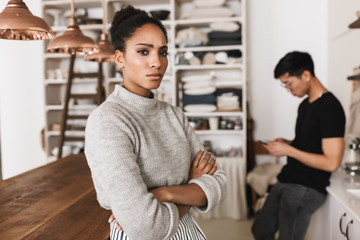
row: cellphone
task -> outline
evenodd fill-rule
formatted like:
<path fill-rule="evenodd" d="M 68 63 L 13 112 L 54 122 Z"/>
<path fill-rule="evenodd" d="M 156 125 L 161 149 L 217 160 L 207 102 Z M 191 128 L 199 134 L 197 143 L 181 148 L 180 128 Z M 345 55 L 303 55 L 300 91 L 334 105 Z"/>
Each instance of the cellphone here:
<path fill-rule="evenodd" d="M 260 143 L 266 145 L 269 143 L 267 141 L 259 140 Z"/>

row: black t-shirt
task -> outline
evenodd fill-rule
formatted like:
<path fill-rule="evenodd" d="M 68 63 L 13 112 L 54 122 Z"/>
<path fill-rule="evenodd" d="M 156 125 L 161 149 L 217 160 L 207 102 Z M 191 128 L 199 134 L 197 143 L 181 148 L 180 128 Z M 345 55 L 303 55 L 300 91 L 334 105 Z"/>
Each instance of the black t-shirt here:
<path fill-rule="evenodd" d="M 322 139 L 325 138 L 344 137 L 345 125 L 345 115 L 342 106 L 336 97 L 332 93 L 328 92 L 310 104 L 308 97 L 299 105 L 295 134 L 295 138 L 291 145 L 300 150 L 307 152 L 319 154 L 323 154 L 322 147 Z M 307 166 L 292 157 L 288 157 L 287 162 L 278 176 L 278 181 L 285 183 L 294 183 L 315 189 L 326 194 L 326 188 L 329 184 L 330 172 L 317 169 Z"/>

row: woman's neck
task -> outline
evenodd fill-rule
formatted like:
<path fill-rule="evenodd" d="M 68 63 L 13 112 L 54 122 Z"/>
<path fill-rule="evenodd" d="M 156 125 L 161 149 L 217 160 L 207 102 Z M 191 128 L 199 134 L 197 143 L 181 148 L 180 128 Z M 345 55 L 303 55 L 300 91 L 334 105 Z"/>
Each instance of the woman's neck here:
<path fill-rule="evenodd" d="M 135 94 L 143 97 L 150 98 L 151 96 L 151 91 L 147 89 L 142 88 L 127 84 L 127 82 L 125 81 L 123 81 L 122 86 L 123 87 L 129 91 Z"/>

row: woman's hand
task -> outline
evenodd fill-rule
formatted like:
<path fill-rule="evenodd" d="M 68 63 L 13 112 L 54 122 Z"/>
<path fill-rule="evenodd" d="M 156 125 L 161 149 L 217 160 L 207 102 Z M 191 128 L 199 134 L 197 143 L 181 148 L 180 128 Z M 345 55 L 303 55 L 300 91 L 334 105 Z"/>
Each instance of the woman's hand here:
<path fill-rule="evenodd" d="M 200 163 L 200 160 L 204 153 L 204 149 L 201 149 L 197 154 L 195 157 L 189 172 L 189 179 L 195 179 L 205 174 L 213 175 L 217 169 L 216 160 L 214 157 L 211 158 L 211 153 L 207 152 Z M 211 159 L 209 162 L 210 157 Z"/>
<path fill-rule="evenodd" d="M 109 223 L 113 223 L 111 222 L 115 221 L 115 217 L 113 213 L 109 218 L 108 221 Z M 120 222 L 116 222 L 116 227 L 119 232 L 120 230 L 121 232 L 122 228 L 119 223 Z"/>

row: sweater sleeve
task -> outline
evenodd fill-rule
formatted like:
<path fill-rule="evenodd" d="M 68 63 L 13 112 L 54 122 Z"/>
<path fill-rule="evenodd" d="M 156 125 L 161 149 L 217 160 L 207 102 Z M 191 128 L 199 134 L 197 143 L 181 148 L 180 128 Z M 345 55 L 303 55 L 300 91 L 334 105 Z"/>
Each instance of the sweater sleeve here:
<path fill-rule="evenodd" d="M 213 175 L 205 174 L 198 178 L 189 180 L 189 183 L 194 183 L 200 186 L 204 192 L 207 198 L 207 202 L 208 204 L 204 207 L 193 207 L 196 211 L 205 213 L 209 211 L 219 204 L 218 203 L 224 199 L 226 192 L 226 181 L 227 183 L 225 172 L 218 166 L 217 170 Z M 190 125 L 184 113 L 180 109 L 179 111 L 182 116 L 184 129 L 192 150 L 191 159 L 191 164 L 194 159 L 196 154 L 201 150 L 199 149 L 205 149 L 202 144 L 200 140 L 196 134 L 194 130 Z"/>
<path fill-rule="evenodd" d="M 139 144 L 136 138 L 134 130 L 128 122 L 121 120 L 119 116 L 115 117 L 108 112 L 100 112 L 95 110 L 90 116 L 87 122 L 85 144 L 85 152 L 87 160 L 91 170 L 98 200 L 101 206 L 107 209 L 111 209 L 116 218 L 130 239 L 147 239 L 151 240 L 158 239 L 168 239 L 175 234 L 178 228 L 179 220 L 178 210 L 175 204 L 171 203 L 159 203 L 148 190 L 146 185 L 142 177 L 135 152 L 136 144 Z"/>

